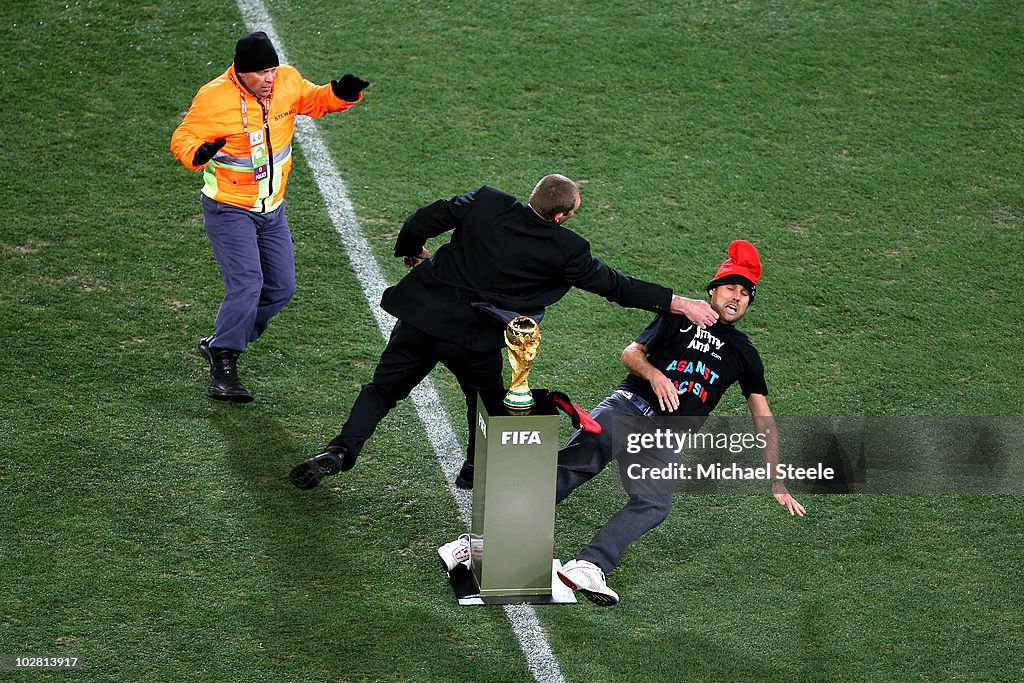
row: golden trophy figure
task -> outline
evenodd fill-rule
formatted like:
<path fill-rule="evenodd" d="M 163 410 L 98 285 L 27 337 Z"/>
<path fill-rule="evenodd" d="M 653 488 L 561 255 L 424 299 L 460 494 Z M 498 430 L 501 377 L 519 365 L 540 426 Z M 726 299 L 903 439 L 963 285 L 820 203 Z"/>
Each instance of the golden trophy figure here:
<path fill-rule="evenodd" d="M 505 331 L 505 340 L 512 373 L 511 385 L 504 398 L 503 403 L 508 413 L 517 416 L 528 415 L 534 406 L 534 399 L 528 383 L 528 376 L 536 356 L 541 338 L 539 326 L 535 320 L 527 316 L 518 316 L 509 322 Z"/>

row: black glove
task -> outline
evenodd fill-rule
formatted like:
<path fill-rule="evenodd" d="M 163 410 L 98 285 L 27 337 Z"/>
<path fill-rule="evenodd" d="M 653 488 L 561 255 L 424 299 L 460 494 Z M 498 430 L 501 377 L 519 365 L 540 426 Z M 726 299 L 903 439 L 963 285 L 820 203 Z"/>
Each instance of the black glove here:
<path fill-rule="evenodd" d="M 336 97 L 347 102 L 353 102 L 359 99 L 361 91 L 369 85 L 368 81 L 363 80 L 357 76 L 352 74 L 346 74 L 339 80 L 332 80 L 331 83 L 332 90 Z"/>
<path fill-rule="evenodd" d="M 210 161 L 217 152 L 226 144 L 226 138 L 219 138 L 213 142 L 204 142 L 195 152 L 192 162 L 193 166 L 201 166 Z"/>

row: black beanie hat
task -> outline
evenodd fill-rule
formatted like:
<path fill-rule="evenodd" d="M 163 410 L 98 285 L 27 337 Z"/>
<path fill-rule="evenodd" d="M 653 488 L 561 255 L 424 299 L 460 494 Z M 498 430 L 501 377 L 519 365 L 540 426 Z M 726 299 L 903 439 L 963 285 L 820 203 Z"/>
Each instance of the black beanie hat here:
<path fill-rule="evenodd" d="M 269 38 L 265 32 L 260 31 L 246 35 L 237 41 L 235 51 L 234 64 L 236 73 L 256 72 L 279 66 L 278 56 Z"/>
<path fill-rule="evenodd" d="M 734 273 L 717 278 L 711 281 L 708 285 L 708 290 L 709 294 L 715 288 L 721 285 L 732 284 L 739 284 L 748 290 L 749 294 L 749 301 L 752 305 L 756 296 L 756 284 L 746 277 L 742 275 Z"/>

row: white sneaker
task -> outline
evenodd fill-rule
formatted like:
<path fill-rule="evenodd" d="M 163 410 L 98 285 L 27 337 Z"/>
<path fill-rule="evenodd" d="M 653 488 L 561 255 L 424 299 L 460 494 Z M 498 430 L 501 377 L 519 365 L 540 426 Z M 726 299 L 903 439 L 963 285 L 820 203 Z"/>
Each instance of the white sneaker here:
<path fill-rule="evenodd" d="M 574 590 L 578 590 L 590 601 L 601 606 L 610 606 L 619 602 L 619 596 L 607 586 L 603 571 L 592 562 L 572 559 L 556 572 L 562 583 Z"/>
<path fill-rule="evenodd" d="M 464 565 L 468 570 L 470 567 L 470 542 L 468 534 L 463 534 L 457 539 L 441 546 L 436 550 L 449 573 L 453 571 L 459 564 Z"/>

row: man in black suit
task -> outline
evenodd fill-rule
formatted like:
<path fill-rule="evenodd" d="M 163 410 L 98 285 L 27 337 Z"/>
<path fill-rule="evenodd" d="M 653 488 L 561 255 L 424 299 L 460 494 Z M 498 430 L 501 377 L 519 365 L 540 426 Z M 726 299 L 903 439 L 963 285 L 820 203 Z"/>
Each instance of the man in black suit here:
<path fill-rule="evenodd" d="M 504 324 L 492 313 L 501 312 L 541 317 L 546 307 L 558 301 L 574 286 L 600 295 L 620 305 L 660 313 L 682 314 L 701 327 L 713 325 L 719 316 L 706 301 L 674 296 L 670 289 L 621 274 L 592 256 L 588 241 L 562 226 L 580 206 L 579 188 L 566 176 L 550 174 L 539 181 L 525 206 L 511 196 L 488 186 L 448 200 L 439 200 L 417 210 L 404 222 L 393 251 L 412 270 L 395 286 L 385 290 L 380 306 L 398 319 L 370 383 L 363 387 L 340 434 L 321 452 L 298 463 L 289 476 L 299 489 L 313 489 L 323 478 L 352 468 L 362 447 L 388 412 L 414 389 L 439 362 L 451 369 L 466 397 L 469 431 L 468 456 L 455 483 L 463 488 L 472 488 L 475 396 L 493 397 L 504 393 L 502 356 Z M 431 256 L 424 246 L 428 239 L 453 230 L 450 241 Z"/>

